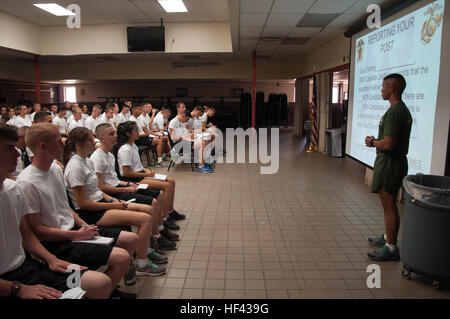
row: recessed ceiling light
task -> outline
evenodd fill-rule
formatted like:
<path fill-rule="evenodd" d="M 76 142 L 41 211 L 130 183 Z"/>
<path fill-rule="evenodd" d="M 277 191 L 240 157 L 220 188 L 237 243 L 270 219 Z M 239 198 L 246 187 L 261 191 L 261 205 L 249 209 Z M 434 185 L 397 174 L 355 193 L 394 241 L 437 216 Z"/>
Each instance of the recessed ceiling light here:
<path fill-rule="evenodd" d="M 188 11 L 185 5 L 182 0 L 158 0 L 159 4 L 162 6 L 165 11 L 169 13 L 182 12 L 188 12 Z"/>
<path fill-rule="evenodd" d="M 43 4 L 38 3 L 36 4 L 32 4 L 35 6 L 50 13 L 51 13 L 56 16 L 71 16 L 76 14 L 69 10 L 55 3 L 41 3 Z"/>

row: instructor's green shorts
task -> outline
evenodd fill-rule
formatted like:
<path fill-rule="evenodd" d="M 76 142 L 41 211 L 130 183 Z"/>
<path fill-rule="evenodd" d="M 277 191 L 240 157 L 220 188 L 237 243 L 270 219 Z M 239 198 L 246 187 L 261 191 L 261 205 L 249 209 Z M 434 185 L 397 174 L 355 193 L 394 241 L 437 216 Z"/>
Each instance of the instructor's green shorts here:
<path fill-rule="evenodd" d="M 407 174 L 408 169 L 408 165 L 406 156 L 400 157 L 393 157 L 384 153 L 378 153 L 375 160 L 373 180 L 371 188 L 372 192 L 377 192 L 381 189 L 383 189 L 390 194 L 396 197 L 400 188 L 401 188 L 403 179 Z"/>

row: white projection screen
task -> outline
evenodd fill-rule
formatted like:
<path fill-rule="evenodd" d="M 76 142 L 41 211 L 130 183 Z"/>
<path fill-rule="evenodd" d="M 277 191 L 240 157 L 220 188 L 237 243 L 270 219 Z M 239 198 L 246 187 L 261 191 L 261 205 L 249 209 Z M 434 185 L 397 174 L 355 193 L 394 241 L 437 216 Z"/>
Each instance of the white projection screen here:
<path fill-rule="evenodd" d="M 421 173 L 426 174 L 444 175 L 449 127 L 450 105 L 450 1 L 442 0 L 432 1 L 419 1 L 381 21 L 381 27 L 377 29 L 366 29 L 352 36 L 350 91 L 348 114 L 346 154 L 372 168 L 376 155 L 376 149 L 366 147 L 364 141 L 366 136 L 377 136 L 379 121 L 389 107 L 389 102 L 381 99 L 381 86 L 384 76 L 393 73 L 400 73 L 406 78 L 407 86 L 402 99 L 410 110 L 413 120 L 408 157 L 409 174 Z"/>

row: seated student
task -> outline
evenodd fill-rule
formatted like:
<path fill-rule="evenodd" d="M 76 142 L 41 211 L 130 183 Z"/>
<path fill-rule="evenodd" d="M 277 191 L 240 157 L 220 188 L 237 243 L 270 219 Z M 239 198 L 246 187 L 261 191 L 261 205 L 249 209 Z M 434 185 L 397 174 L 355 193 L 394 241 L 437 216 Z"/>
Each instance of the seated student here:
<path fill-rule="evenodd" d="M 118 140 L 114 150 L 115 151 L 120 173 L 123 179 L 130 181 L 148 184 L 152 189 L 158 189 L 163 191 L 163 213 L 165 218 L 164 226 L 171 230 L 178 230 L 179 226 L 175 224 L 172 220 L 178 220 L 185 219 L 185 215 L 179 213 L 173 208 L 175 192 L 175 182 L 173 179 L 167 178 L 163 181 L 151 179 L 155 174 L 155 172 L 144 168 L 141 161 L 137 147 L 133 142 L 139 138 L 139 132 L 136 123 L 131 121 L 128 121 L 120 124 L 117 131 Z"/>
<path fill-rule="evenodd" d="M 133 232 L 122 232 L 118 229 L 110 228 L 97 228 L 96 226 L 88 225 L 70 209 L 65 189 L 63 171 L 53 160 L 61 158 L 64 146 L 58 129 L 55 125 L 48 123 L 40 123 L 32 126 L 26 136 L 26 142 L 35 155 L 33 163 L 22 171 L 17 180 L 30 208 L 29 213 L 25 218 L 29 226 L 47 250 L 59 258 L 94 269 L 104 265 L 110 266 L 106 272 L 112 283 L 112 290 L 116 287 L 130 264 L 130 257 L 135 251 L 138 238 Z M 109 246 L 81 243 L 73 243 L 72 240 L 87 240 L 96 235 L 114 238 L 113 243 Z"/>
<path fill-rule="evenodd" d="M 66 108 L 63 106 L 59 106 L 58 109 L 58 113 L 56 117 L 52 119 L 53 124 L 54 124 L 58 127 L 61 134 L 63 136 L 67 137 L 68 133 L 67 128 L 67 122 L 65 117 L 66 113 Z"/>
<path fill-rule="evenodd" d="M 102 107 L 99 105 L 97 104 L 93 106 L 91 116 L 88 117 L 84 123 L 84 126 L 89 129 L 92 133 L 95 133 L 95 129 L 98 124 L 100 124 L 100 116 L 102 111 Z"/>
<path fill-rule="evenodd" d="M 47 251 L 41 244 L 30 229 L 24 217 L 30 210 L 24 195 L 17 183 L 5 177 L 14 170 L 19 154 L 16 150 L 15 145 L 18 138 L 17 134 L 13 127 L 5 124 L 0 124 L 0 214 L 0 220 L 0 297 L 6 297 L 26 299 L 56 299 L 61 297 L 61 291 L 68 291 L 67 280 L 70 275 L 67 271 L 68 267 L 71 263 L 61 260 Z M 108 298 L 112 287 L 110 279 L 103 273 L 91 271 L 86 271 L 86 267 L 80 266 L 82 273 L 80 285 L 83 290 L 87 291 L 84 298 Z M 31 254 L 46 262 L 42 263 L 32 258 Z"/>
<path fill-rule="evenodd" d="M 58 106 L 56 105 L 51 105 L 50 109 L 52 117 L 52 120 L 57 116 L 58 112 Z"/>
<path fill-rule="evenodd" d="M 168 124 L 168 117 L 169 119 L 171 115 L 171 111 L 170 109 L 167 105 L 163 105 L 161 111 L 157 113 L 154 119 L 153 120 L 152 124 L 160 133 L 164 133 L 167 128 Z"/>
<path fill-rule="evenodd" d="M 52 123 L 52 115 L 49 111 L 45 111 L 43 110 L 38 112 L 37 112 L 34 117 L 34 124 L 41 123 Z"/>
<path fill-rule="evenodd" d="M 115 129 L 117 129 L 118 124 L 120 124 L 119 111 L 119 107 L 117 103 L 112 103 L 113 105 L 113 112 L 114 110 L 113 116 L 113 120 Z"/>
<path fill-rule="evenodd" d="M 212 173 L 213 171 L 211 168 L 203 164 L 203 151 L 207 143 L 203 138 L 199 139 L 195 139 L 194 131 L 191 133 L 187 128 L 187 123 L 191 115 L 188 110 L 184 110 L 169 122 L 169 135 L 175 145 L 173 147 L 179 151 L 183 147 L 187 147 L 190 151 L 191 147 L 198 150 L 199 158 L 195 160 L 198 162 L 197 171 L 203 173 Z"/>
<path fill-rule="evenodd" d="M 108 123 L 109 124 L 114 125 L 114 107 L 110 104 L 108 104 L 105 109 L 105 112 L 101 115 L 99 119 L 98 124 L 104 123 Z"/>
<path fill-rule="evenodd" d="M 25 138 L 26 132 L 28 128 L 27 126 L 23 126 L 19 128 L 18 128 L 14 126 L 12 127 L 16 130 L 18 137 L 18 139 L 16 143 L 16 149 L 19 153 L 20 155 L 17 159 L 17 161 L 16 170 L 8 176 L 9 179 L 16 180 L 19 175 L 24 169 L 26 167 L 31 163 L 27 154 L 26 149 Z"/>
<path fill-rule="evenodd" d="M 88 112 L 88 108 L 86 104 L 82 104 L 81 109 L 83 114 L 82 115 L 83 124 L 86 121 L 89 116 Z"/>
<path fill-rule="evenodd" d="M 138 185 L 133 183 L 120 181 L 115 170 L 115 157 L 111 152 L 117 141 L 117 135 L 114 127 L 106 123 L 97 125 L 96 132 L 101 144 L 90 157 L 99 181 L 99 188 L 104 192 L 111 196 L 115 197 L 122 200 L 129 200 L 134 197 L 137 203 L 149 205 L 155 208 L 153 218 L 153 224 L 152 233 L 156 241 L 161 234 L 170 241 L 179 241 L 179 236 L 162 227 L 163 221 L 163 213 L 161 203 L 163 200 L 159 190 L 152 190 L 148 188 L 144 190 L 138 190 Z M 158 246 L 162 250 L 170 249 L 172 245 L 169 241 L 159 240 L 162 244 Z"/>
<path fill-rule="evenodd" d="M 144 124 L 143 129 L 144 131 L 154 138 L 161 139 L 162 141 L 162 157 L 160 160 L 158 157 L 158 162 L 162 162 L 163 159 L 168 159 L 168 155 L 171 149 L 170 144 L 168 141 L 168 137 L 162 133 L 155 127 L 152 124 L 157 110 L 152 108 L 152 105 L 149 103 L 145 103 L 142 109 L 142 113 L 139 118 L 141 119 L 143 124 Z"/>
<path fill-rule="evenodd" d="M 128 121 L 129 117 L 131 116 L 130 111 L 129 105 L 125 104 L 122 106 L 122 109 L 118 115 L 118 124 Z"/>
<path fill-rule="evenodd" d="M 151 261 L 159 258 L 153 250 L 149 248 L 149 241 L 152 224 L 151 214 L 153 209 L 151 206 L 126 202 L 115 199 L 104 193 L 98 187 L 98 180 L 91 163 L 87 160 L 87 156 L 93 152 L 95 147 L 93 134 L 86 128 L 75 128 L 70 134 L 65 146 L 64 153 L 64 162 L 66 165 L 64 176 L 70 198 L 76 212 L 82 220 L 89 224 L 95 224 L 101 227 L 109 227 L 125 225 L 133 225 L 138 227 L 138 237 L 136 274 L 150 275 L 157 276 L 165 273 L 165 268 L 156 265 Z"/>
<path fill-rule="evenodd" d="M 203 116 L 204 112 L 204 108 L 201 106 L 195 106 L 192 112 L 191 113 L 191 117 L 188 121 L 187 123 L 187 127 L 191 132 L 195 130 L 202 130 L 202 124 L 203 122 L 201 117 Z"/>
<path fill-rule="evenodd" d="M 144 122 L 140 117 L 142 109 L 141 105 L 134 105 L 132 108 L 132 114 L 128 120 L 135 122 L 137 126 L 139 134 L 139 138 L 136 142 L 137 145 L 150 145 L 155 147 L 157 155 L 158 160 L 157 161 L 156 167 L 167 167 L 163 163 L 162 153 L 163 149 L 163 142 L 161 139 L 152 137 L 150 132 L 145 126 Z"/>
<path fill-rule="evenodd" d="M 75 107 L 71 110 L 73 111 L 72 120 L 69 125 L 68 128 L 69 134 L 74 128 L 79 127 L 84 127 L 84 122 L 82 118 L 83 112 L 82 114 L 82 110 L 78 107 Z"/>
<path fill-rule="evenodd" d="M 64 116 L 66 120 L 72 115 L 72 106 L 70 102 L 68 101 L 66 101 L 64 107 L 66 110 L 66 112 Z"/>
<path fill-rule="evenodd" d="M 41 111 L 41 105 L 39 103 L 35 103 L 34 102 L 33 107 L 34 112 L 29 115 L 29 119 L 33 124 L 34 122 L 34 118 L 37 112 Z"/>
<path fill-rule="evenodd" d="M 27 106 L 25 105 L 19 105 L 18 110 L 19 108 L 19 115 L 15 117 L 16 118 L 10 116 L 10 120 L 7 123 L 7 124 L 12 125 L 14 125 L 18 127 L 24 126 L 28 126 L 28 127 L 32 125 L 32 123 L 29 119 L 27 115 Z"/>

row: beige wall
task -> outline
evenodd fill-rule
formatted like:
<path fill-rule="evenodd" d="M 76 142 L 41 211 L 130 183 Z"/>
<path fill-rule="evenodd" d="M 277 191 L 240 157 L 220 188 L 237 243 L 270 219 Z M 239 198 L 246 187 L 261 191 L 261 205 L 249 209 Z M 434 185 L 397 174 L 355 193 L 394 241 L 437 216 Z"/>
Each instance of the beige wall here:
<path fill-rule="evenodd" d="M 77 98 L 78 102 L 92 102 L 97 101 L 101 102 L 106 101 L 98 97 L 105 96 L 146 96 L 150 97 L 167 96 L 173 97 L 176 96 L 176 88 L 187 88 L 188 96 L 201 96 L 200 101 L 204 101 L 219 102 L 219 99 L 212 97 L 219 96 L 231 97 L 233 88 L 241 88 L 246 92 L 251 92 L 251 82 L 247 81 L 151 81 L 143 81 L 109 82 L 104 82 L 70 85 L 76 86 Z M 294 83 L 278 82 L 257 82 L 256 91 L 264 91 L 266 102 L 270 93 L 274 93 L 279 94 L 283 93 L 287 94 L 289 103 L 294 101 Z M 83 89 L 86 95 L 81 95 Z M 65 98 L 61 93 L 61 99 Z M 191 99 L 186 99 L 186 101 L 191 101 Z"/>
<path fill-rule="evenodd" d="M 4 47 L 38 54 L 40 53 L 41 35 L 41 29 L 39 26 L 1 12 L 0 13 L 0 46 Z"/>

